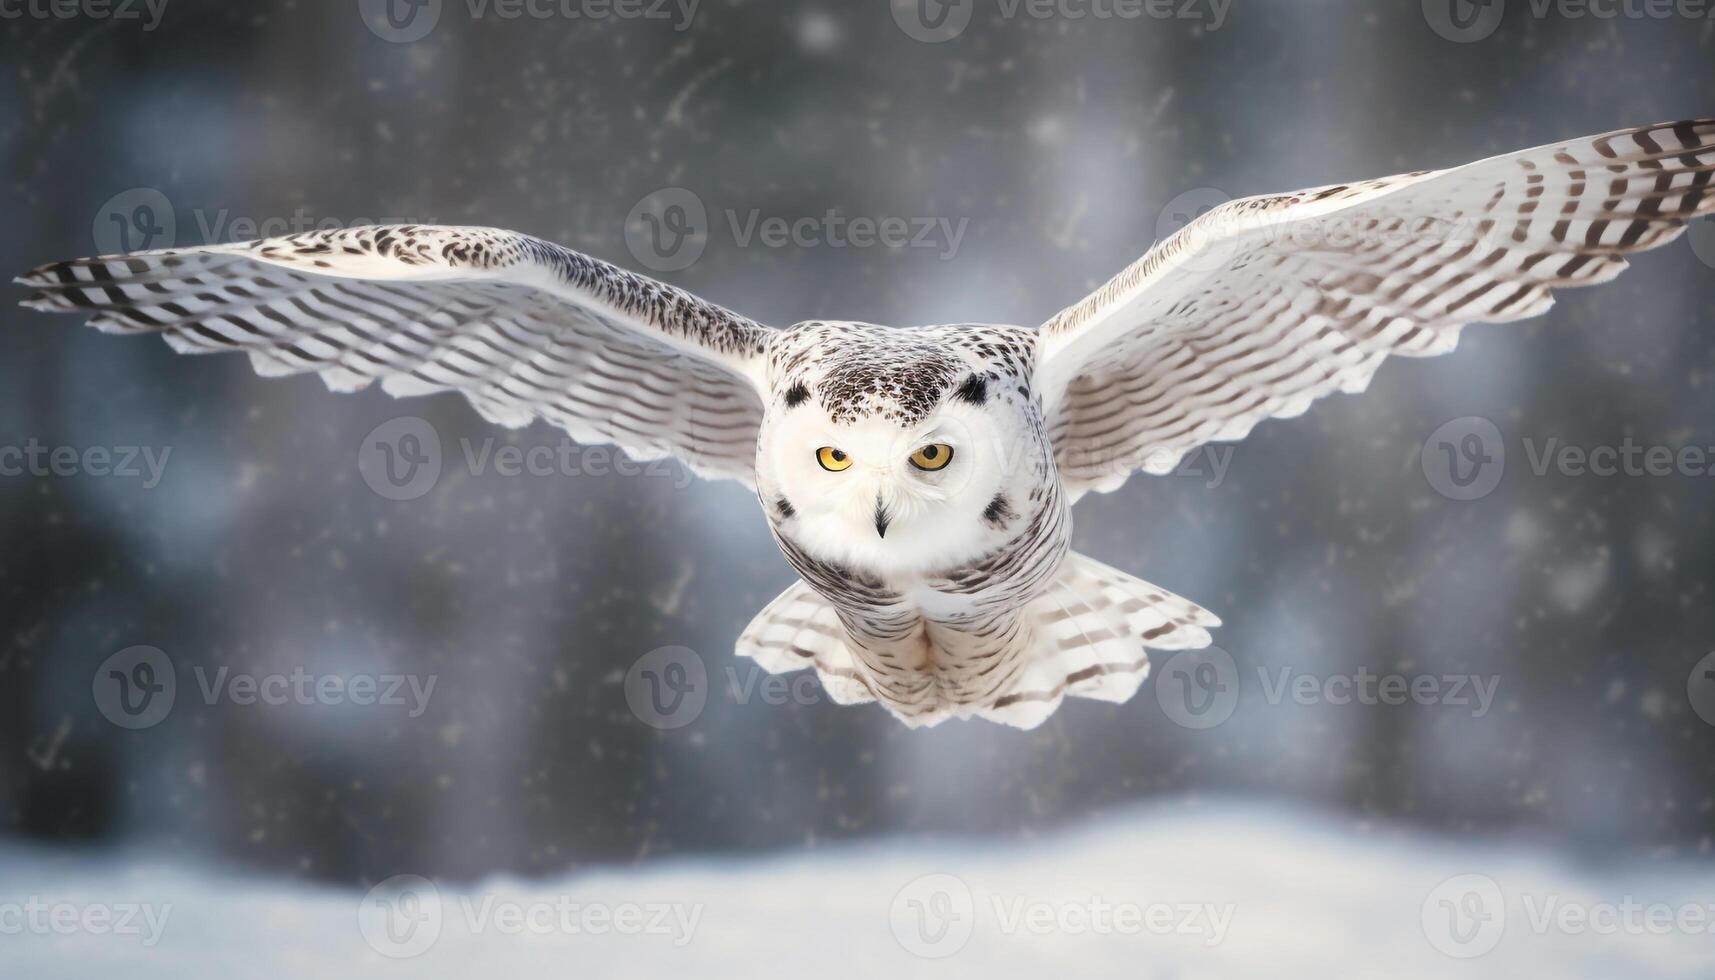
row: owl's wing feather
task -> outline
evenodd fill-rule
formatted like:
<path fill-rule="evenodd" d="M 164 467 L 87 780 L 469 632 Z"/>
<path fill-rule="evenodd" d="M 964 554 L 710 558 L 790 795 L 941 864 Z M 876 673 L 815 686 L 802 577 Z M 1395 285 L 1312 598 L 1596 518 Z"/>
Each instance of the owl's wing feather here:
<path fill-rule="evenodd" d="M 1197 219 L 1091 295 L 1043 325 L 1038 336 L 1038 375 L 1061 474 L 1072 494 L 1116 489 L 1135 470 L 1169 473 L 1185 453 L 1207 442 L 1243 439 L 1259 420 L 1300 415 L 1316 399 L 1336 391 L 1361 392 L 1387 355 L 1426 356 L 1451 351 L 1466 323 L 1511 321 L 1540 314 L 1553 304 L 1552 290 L 1608 281 L 1626 268 L 1625 256 L 1664 245 L 1684 233 L 1686 221 L 1715 212 L 1715 120 L 1696 120 L 1629 130 L 1526 150 L 1457 168 L 1228 202 Z"/>
<path fill-rule="evenodd" d="M 385 391 L 398 396 L 453 390 L 462 392 L 485 418 L 514 428 L 543 417 L 586 444 L 614 443 L 635 459 L 679 458 L 699 475 L 753 482 L 755 443 L 763 409 L 757 386 L 769 329 L 675 288 L 551 243 L 508 231 L 466 227 L 379 226 L 310 233 L 244 243 L 162 250 L 49 264 L 17 280 L 36 291 L 24 304 L 37 310 L 92 314 L 92 325 L 111 333 L 159 333 L 180 353 L 244 350 L 264 377 L 316 371 L 334 391 L 360 390 L 379 378 Z"/>

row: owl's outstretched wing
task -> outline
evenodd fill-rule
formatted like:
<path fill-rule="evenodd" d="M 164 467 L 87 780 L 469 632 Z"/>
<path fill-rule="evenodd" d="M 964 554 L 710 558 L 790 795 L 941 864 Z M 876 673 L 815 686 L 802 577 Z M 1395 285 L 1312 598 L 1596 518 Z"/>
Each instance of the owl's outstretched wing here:
<path fill-rule="evenodd" d="M 1466 323 L 1511 321 L 1540 314 L 1553 305 L 1552 289 L 1607 282 L 1626 268 L 1625 255 L 1661 246 L 1683 234 L 1686 221 L 1715 212 L 1715 119 L 1673 123 L 1554 144 L 1451 169 L 1228 202 L 1194 221 L 1084 300 L 1045 323 L 1038 336 L 1038 374 L 1061 475 L 1072 494 L 1116 489 L 1134 470 L 1169 473 L 1184 454 L 1203 443 L 1241 439 L 1263 418 L 1298 416 L 1318 397 L 1337 391 L 1361 392 L 1387 355 L 1424 356 L 1451 351 Z"/>
<path fill-rule="evenodd" d="M 543 417 L 585 443 L 612 443 L 639 460 L 675 456 L 700 475 L 754 482 L 754 452 L 764 406 L 755 385 L 770 330 L 675 288 L 554 244 L 507 231 L 465 227 L 379 226 L 311 233 L 246 243 L 167 250 L 49 264 L 17 280 L 36 291 L 24 304 L 37 310 L 92 314 L 92 324 L 110 333 L 159 333 L 180 353 L 244 350 L 264 377 L 316 371 L 334 391 L 358 390 L 379 378 L 385 391 L 398 396 L 453 390 L 461 391 L 485 418 L 512 427 Z"/>

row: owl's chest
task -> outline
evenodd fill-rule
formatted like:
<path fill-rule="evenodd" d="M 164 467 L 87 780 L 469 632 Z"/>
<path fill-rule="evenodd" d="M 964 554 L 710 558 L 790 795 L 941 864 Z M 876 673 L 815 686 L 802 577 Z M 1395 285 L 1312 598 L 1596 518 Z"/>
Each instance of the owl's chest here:
<path fill-rule="evenodd" d="M 1043 511 L 1042 517 L 997 551 L 964 567 L 925 577 L 907 595 L 913 595 L 931 618 L 942 618 L 946 615 L 979 614 L 1020 607 L 1042 594 L 1056 577 L 1070 549 L 1070 513 L 1061 508 Z"/>
<path fill-rule="evenodd" d="M 817 559 L 793 542 L 778 526 L 774 527 L 776 541 L 791 565 L 815 591 L 851 618 L 871 622 L 924 620 L 954 626 L 988 619 L 1021 608 L 1045 592 L 1060 569 L 1070 546 L 1070 515 L 1064 508 L 1047 508 L 1020 533 L 981 559 L 932 573 L 900 575 L 874 574 Z"/>

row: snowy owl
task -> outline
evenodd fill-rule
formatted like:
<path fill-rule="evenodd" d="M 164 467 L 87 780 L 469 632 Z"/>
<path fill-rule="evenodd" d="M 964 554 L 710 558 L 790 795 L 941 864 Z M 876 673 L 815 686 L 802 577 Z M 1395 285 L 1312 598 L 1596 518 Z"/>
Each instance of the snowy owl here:
<path fill-rule="evenodd" d="M 394 396 L 460 390 L 488 420 L 515 427 L 542 417 L 584 442 L 614 444 L 638 460 L 675 456 L 703 477 L 738 479 L 755 490 L 774 538 L 801 579 L 755 616 L 736 649 L 774 673 L 812 667 L 837 703 L 878 702 L 911 727 L 971 716 L 1034 728 L 1068 696 L 1126 701 L 1148 673 L 1147 651 L 1205 647 L 1217 618 L 1186 599 L 1069 550 L 1072 504 L 1087 492 L 1115 490 L 1136 469 L 1162 474 L 1202 443 L 1243 438 L 1261 419 L 1297 416 L 1323 394 L 1362 391 L 1387 355 L 1426 356 L 1453 350 L 1462 324 L 1519 320 L 1548 310 L 1554 289 L 1609 281 L 1626 267 L 1625 256 L 1672 242 L 1692 219 L 1715 211 L 1715 119 L 1674 123 L 1549 145 L 1460 167 L 1227 202 L 1190 223 L 1092 294 L 1037 328 L 968 324 L 903 329 L 825 320 L 772 329 L 663 284 L 545 241 L 496 229 L 413 226 L 372 227 L 56 263 L 23 276 L 34 309 L 88 314 L 107 333 L 159 333 L 181 353 L 244 350 L 263 376 L 316 371 L 334 391 L 358 390 L 377 379 Z"/>

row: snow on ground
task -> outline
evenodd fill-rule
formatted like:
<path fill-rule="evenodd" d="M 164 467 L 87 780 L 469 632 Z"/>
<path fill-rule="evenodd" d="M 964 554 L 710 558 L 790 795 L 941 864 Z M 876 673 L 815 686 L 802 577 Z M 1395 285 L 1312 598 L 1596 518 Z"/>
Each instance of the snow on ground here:
<path fill-rule="evenodd" d="M 1684 978 L 1715 976 L 1715 865 L 1664 867 L 1608 862 L 1590 871 L 1516 844 L 1462 843 L 1389 832 L 1357 836 L 1326 818 L 1251 806 L 1133 812 L 1040 842 L 889 843 L 754 860 L 677 860 L 550 881 L 495 880 L 464 886 L 404 878 L 381 883 L 370 894 L 153 865 L 144 853 L 96 857 L 0 848 L 0 977 L 121 977 L 131 980 L 263 977 L 363 978 L 814 977 L 1017 976 L 1123 976 L 1129 978 L 1525 977 Z"/>

